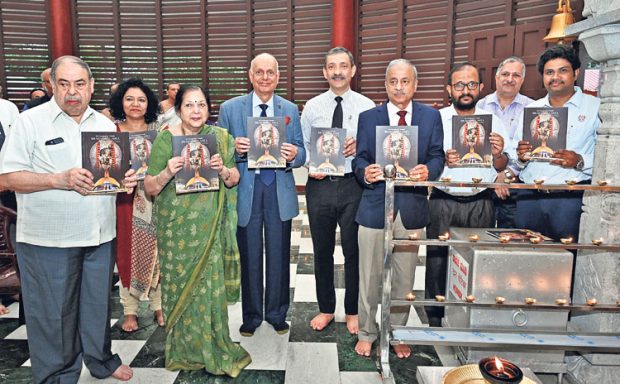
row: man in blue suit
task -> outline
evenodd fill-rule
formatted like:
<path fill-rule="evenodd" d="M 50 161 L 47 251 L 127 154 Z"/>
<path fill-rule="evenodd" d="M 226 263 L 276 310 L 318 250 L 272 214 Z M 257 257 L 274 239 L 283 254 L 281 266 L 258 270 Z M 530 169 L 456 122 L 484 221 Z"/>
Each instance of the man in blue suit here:
<path fill-rule="evenodd" d="M 279 79 L 278 62 L 272 55 L 264 53 L 258 55 L 252 60 L 248 74 L 254 90 L 246 95 L 236 97 L 223 103 L 220 108 L 218 125 L 228 129 L 235 139 L 237 167 L 241 176 L 238 191 L 237 211 L 238 215 L 237 240 L 240 252 L 243 324 L 239 329 L 242 336 L 252 336 L 264 319 L 271 324 L 278 334 L 286 334 L 289 328 L 285 320 L 289 305 L 289 284 L 291 221 L 298 213 L 298 203 L 292 169 L 303 165 L 306 158 L 300 122 L 298 107 L 274 93 Z M 247 117 L 286 117 L 286 138 L 280 149 L 287 162 L 287 169 L 248 169 L 247 154 L 250 148 L 250 140 L 247 136 Z M 265 248 L 265 265 L 266 284 L 263 290 L 263 244 Z"/>
<path fill-rule="evenodd" d="M 382 275 L 385 184 L 382 178 L 383 170 L 375 161 L 376 135 L 376 126 L 412 125 L 418 127 L 418 165 L 409 170 L 409 176 L 420 181 L 437 179 L 443 169 L 444 160 L 442 123 L 438 110 L 412 101 L 417 85 L 417 69 L 408 60 L 396 59 L 388 64 L 385 84 L 389 102 L 360 114 L 358 126 L 356 156 L 353 162 L 353 171 L 364 188 L 356 219 L 359 224 L 358 232 L 360 276 L 358 308 L 359 322 L 358 342 L 355 349 L 360 356 L 370 356 L 372 345 L 378 334 L 375 318 L 380 296 L 379 290 Z M 427 187 L 395 187 L 394 235 L 399 238 L 414 234 L 421 238 L 423 228 L 429 223 L 429 208 L 427 198 Z M 412 290 L 417 256 L 417 247 L 403 250 L 394 249 L 392 265 L 393 274 L 392 297 L 402 298 Z M 405 325 L 411 307 L 393 309 L 390 322 L 394 324 Z M 412 353 L 408 345 L 398 345 L 393 348 L 399 358 L 406 358 Z"/>

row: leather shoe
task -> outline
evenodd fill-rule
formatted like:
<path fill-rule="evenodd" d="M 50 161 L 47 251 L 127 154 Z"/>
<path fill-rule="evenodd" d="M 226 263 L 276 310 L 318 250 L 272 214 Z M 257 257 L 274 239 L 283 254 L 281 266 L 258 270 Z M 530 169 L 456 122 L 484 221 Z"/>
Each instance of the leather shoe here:
<path fill-rule="evenodd" d="M 289 325 L 287 322 L 283 322 L 283 323 L 275 325 L 273 325 L 273 327 L 277 334 L 282 335 L 283 335 L 289 332 Z"/>
<path fill-rule="evenodd" d="M 242 325 L 241 326 L 239 330 L 241 336 L 247 337 L 251 337 L 254 335 L 255 329 L 248 326 Z"/>

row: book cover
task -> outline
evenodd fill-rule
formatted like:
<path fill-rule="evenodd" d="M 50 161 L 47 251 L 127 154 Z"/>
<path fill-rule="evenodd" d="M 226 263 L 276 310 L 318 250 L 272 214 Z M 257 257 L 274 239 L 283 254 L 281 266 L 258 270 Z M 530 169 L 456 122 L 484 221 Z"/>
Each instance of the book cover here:
<path fill-rule="evenodd" d="M 493 164 L 492 147 L 489 141 L 492 130 L 492 115 L 486 113 L 485 115 L 453 116 L 452 121 L 452 148 L 456 150 L 460 158 L 457 164 L 452 166 L 473 168 L 482 167 L 492 167 Z"/>
<path fill-rule="evenodd" d="M 127 137 L 127 133 L 113 132 L 82 132 L 82 167 L 90 171 L 94 177 L 94 187 L 90 194 L 112 194 L 120 192 L 125 192 L 126 188 L 121 184 L 125 173 L 129 167 L 129 161 Z"/>
<path fill-rule="evenodd" d="M 157 135 L 157 131 L 152 130 L 150 131 L 135 133 L 128 133 L 130 160 L 131 169 L 136 171 L 137 180 L 142 180 L 145 178 L 149 163 L 152 144 Z"/>
<path fill-rule="evenodd" d="M 248 117 L 247 128 L 247 136 L 250 140 L 250 148 L 248 154 L 248 168 L 286 168 L 286 160 L 281 154 L 281 146 L 286 137 L 285 126 L 285 117 Z"/>
<path fill-rule="evenodd" d="M 512 230 L 504 229 L 495 229 L 493 230 L 487 230 L 486 233 L 495 238 L 498 239 L 503 236 L 508 237 L 509 241 L 524 242 L 529 241 L 530 238 L 535 237 L 540 237 L 544 241 L 551 241 L 552 239 L 537 232 L 527 229 L 510 229 Z"/>
<path fill-rule="evenodd" d="M 173 136 L 173 156 L 181 156 L 184 160 L 183 168 L 175 175 L 175 185 L 177 194 L 217 190 L 219 189 L 219 178 L 216 170 L 211 168 L 209 164 L 210 158 L 217 153 L 217 141 L 214 135 L 209 134 L 206 135 Z"/>
<path fill-rule="evenodd" d="M 551 161 L 555 150 L 566 148 L 566 140 L 568 113 L 568 107 L 552 108 L 541 107 L 539 108 L 526 108 L 524 109 L 523 130 L 523 140 L 528 141 L 532 146 L 532 152 L 524 155 L 527 160 L 540 161 Z"/>
<path fill-rule="evenodd" d="M 381 165 L 382 169 L 386 164 L 393 164 L 396 168 L 396 180 L 409 180 L 409 170 L 413 168 L 417 165 L 418 151 L 418 126 L 377 126 L 376 131 L 376 163 Z"/>
<path fill-rule="evenodd" d="M 345 172 L 345 157 L 343 152 L 346 135 L 346 130 L 339 128 L 333 128 L 311 127 L 309 173 L 318 173 L 335 176 L 343 176 Z"/>

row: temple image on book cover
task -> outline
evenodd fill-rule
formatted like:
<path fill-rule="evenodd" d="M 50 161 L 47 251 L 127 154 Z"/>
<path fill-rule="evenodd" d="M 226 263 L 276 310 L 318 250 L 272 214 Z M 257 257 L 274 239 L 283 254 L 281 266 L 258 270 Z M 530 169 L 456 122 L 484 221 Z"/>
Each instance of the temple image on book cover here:
<path fill-rule="evenodd" d="M 111 175 L 111 171 L 114 170 L 119 169 L 122 157 L 122 151 L 119 145 L 108 139 L 103 139 L 98 141 L 91 147 L 89 156 L 91 165 L 94 169 L 99 169 L 103 170 L 103 175 L 99 179 L 95 181 L 94 191 L 111 191 L 120 189 L 121 187 L 120 183 Z"/>
<path fill-rule="evenodd" d="M 200 175 L 200 170 L 207 167 L 207 162 L 210 158 L 210 154 L 208 148 L 198 141 L 192 141 L 185 146 L 182 151 L 182 155 L 184 159 L 184 168 L 193 171 L 193 176 L 185 184 L 185 189 L 189 191 L 192 190 L 197 190 L 207 188 L 211 185 L 208 180 Z"/>
<path fill-rule="evenodd" d="M 411 146 L 411 140 L 401 132 L 391 132 L 384 138 L 382 147 L 385 158 L 392 162 L 396 168 L 396 177 L 400 179 L 404 179 L 408 178 L 408 171 L 400 164 L 404 161 L 408 160 L 409 158 Z"/>
<path fill-rule="evenodd" d="M 468 147 L 468 152 L 461 157 L 461 162 L 467 164 L 480 164 L 484 162 L 483 156 L 477 153 L 477 148 L 484 145 L 485 137 L 485 128 L 481 124 L 474 120 L 469 120 L 460 128 L 459 135 L 464 146 Z"/>
<path fill-rule="evenodd" d="M 278 164 L 278 160 L 269 151 L 278 147 L 280 138 L 278 130 L 272 123 L 266 121 L 260 123 L 254 132 L 254 139 L 256 146 L 264 151 L 258 158 L 256 161 L 256 167 L 267 166 L 274 166 Z"/>
<path fill-rule="evenodd" d="M 524 140 L 530 142 L 533 148 L 532 152 L 526 157 L 530 160 L 545 161 L 551 161 L 555 151 L 565 147 L 566 143 L 566 138 L 568 111 L 566 107 L 561 108 L 525 108 L 524 115 Z"/>
<path fill-rule="evenodd" d="M 143 180 L 146 174 L 152 146 L 152 142 L 156 135 L 156 130 L 142 133 L 129 135 L 129 147 L 131 168 L 136 171 L 137 180 Z"/>

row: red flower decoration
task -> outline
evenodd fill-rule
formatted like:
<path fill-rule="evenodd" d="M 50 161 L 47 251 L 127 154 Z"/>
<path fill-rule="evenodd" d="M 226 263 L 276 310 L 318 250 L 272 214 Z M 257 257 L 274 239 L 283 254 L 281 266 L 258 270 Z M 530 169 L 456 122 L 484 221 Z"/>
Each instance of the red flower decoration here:
<path fill-rule="evenodd" d="M 291 117 L 287 116 L 285 118 L 285 123 L 287 126 L 290 122 L 290 118 Z"/>

